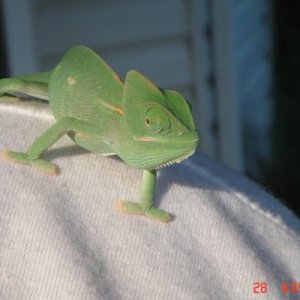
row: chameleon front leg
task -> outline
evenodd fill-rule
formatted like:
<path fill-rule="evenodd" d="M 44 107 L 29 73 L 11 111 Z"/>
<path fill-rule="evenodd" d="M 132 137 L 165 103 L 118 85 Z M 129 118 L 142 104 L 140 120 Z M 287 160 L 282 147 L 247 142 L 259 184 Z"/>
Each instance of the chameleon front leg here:
<path fill-rule="evenodd" d="M 125 213 L 138 214 L 146 216 L 154 220 L 162 222 L 169 222 L 171 219 L 170 215 L 166 212 L 157 208 L 153 207 L 154 197 L 156 182 L 156 170 L 144 170 L 143 175 L 142 189 L 141 193 L 140 202 L 122 201 L 118 201 L 116 205 L 117 210 Z"/>
<path fill-rule="evenodd" d="M 61 119 L 40 136 L 36 140 L 28 149 L 27 152 L 16 152 L 4 150 L 1 154 L 6 159 L 16 162 L 30 165 L 36 168 L 41 171 L 50 175 L 58 175 L 58 169 L 56 165 L 40 158 L 43 152 L 49 148 L 52 145 L 61 137 L 65 134 L 71 131 L 81 132 L 85 132 L 85 123 L 79 120 L 72 118 L 66 118 Z"/>

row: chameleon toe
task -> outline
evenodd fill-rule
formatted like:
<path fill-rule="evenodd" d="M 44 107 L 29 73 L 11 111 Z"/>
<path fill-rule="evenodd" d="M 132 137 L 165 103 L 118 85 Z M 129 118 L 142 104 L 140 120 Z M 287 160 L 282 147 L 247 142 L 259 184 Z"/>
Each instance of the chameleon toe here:
<path fill-rule="evenodd" d="M 42 172 L 53 176 L 58 175 L 58 167 L 54 164 L 45 160 L 41 159 L 37 159 L 33 160 L 29 159 L 26 153 L 20 152 L 15 152 L 7 150 L 5 150 L 0 153 L 3 158 L 10 161 L 23 164 L 27 164 Z"/>
<path fill-rule="evenodd" d="M 170 222 L 172 219 L 170 214 L 162 210 L 153 207 L 145 211 L 145 216 L 149 217 L 150 218 L 155 221 L 166 223 Z"/>
<path fill-rule="evenodd" d="M 140 203 L 133 202 L 129 201 L 117 201 L 116 206 L 117 211 L 130 214 L 137 214 L 145 216 L 155 221 L 166 223 L 170 222 L 172 218 L 171 218 L 170 214 L 162 210 L 152 207 L 148 209 L 143 207 Z"/>
<path fill-rule="evenodd" d="M 144 209 L 141 205 L 142 204 L 134 202 L 128 201 L 117 201 L 116 206 L 117 211 L 125 213 L 134 214 L 144 214 L 145 210 Z"/>
<path fill-rule="evenodd" d="M 48 161 L 41 159 L 37 159 L 30 162 L 30 164 L 35 168 L 44 173 L 48 175 L 54 176 L 58 175 L 59 171 L 59 168 L 54 164 Z"/>
<path fill-rule="evenodd" d="M 24 164 L 28 163 L 28 159 L 27 158 L 26 153 L 19 152 L 15 152 L 7 150 L 3 150 L 1 153 L 1 155 L 4 159 L 19 163 L 23 163 Z"/>

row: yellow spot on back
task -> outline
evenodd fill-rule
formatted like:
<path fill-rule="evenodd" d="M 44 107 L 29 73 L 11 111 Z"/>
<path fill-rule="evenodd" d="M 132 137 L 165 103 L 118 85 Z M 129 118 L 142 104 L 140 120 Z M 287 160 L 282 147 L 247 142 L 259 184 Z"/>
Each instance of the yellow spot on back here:
<path fill-rule="evenodd" d="M 76 83 L 76 79 L 73 77 L 71 76 L 67 78 L 67 81 L 69 85 L 74 85 Z"/>

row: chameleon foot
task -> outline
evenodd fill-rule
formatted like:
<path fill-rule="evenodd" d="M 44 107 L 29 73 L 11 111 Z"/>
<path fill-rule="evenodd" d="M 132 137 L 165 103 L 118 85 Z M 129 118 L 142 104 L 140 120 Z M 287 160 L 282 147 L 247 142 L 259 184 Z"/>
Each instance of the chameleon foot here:
<path fill-rule="evenodd" d="M 26 153 L 18 152 L 14 152 L 5 150 L 0 153 L 3 158 L 15 162 L 24 164 L 28 164 L 41 171 L 49 175 L 50 175 L 54 176 L 58 174 L 58 167 L 54 164 L 45 160 L 41 159 L 30 160 L 27 156 L 27 154 Z"/>
<path fill-rule="evenodd" d="M 149 208 L 144 207 L 139 203 L 128 201 L 118 201 L 116 204 L 116 209 L 121 212 L 125 213 L 134 214 L 139 214 L 148 217 L 153 220 L 162 222 L 166 223 L 172 220 L 170 214 L 162 210 L 153 207 Z"/>

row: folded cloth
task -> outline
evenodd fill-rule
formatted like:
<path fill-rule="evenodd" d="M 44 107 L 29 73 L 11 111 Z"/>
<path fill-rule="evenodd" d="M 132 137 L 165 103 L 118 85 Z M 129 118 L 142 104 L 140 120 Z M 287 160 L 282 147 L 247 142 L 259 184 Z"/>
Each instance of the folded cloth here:
<path fill-rule="evenodd" d="M 0 299 L 7 300 L 86 299 L 142 299 L 211 299 L 299 299 L 300 293 L 291 290 L 292 284 L 300 283 L 300 220 L 276 199 L 246 178 L 198 153 L 191 160 L 163 169 L 159 172 L 156 194 L 156 205 L 174 215 L 174 220 L 167 224 L 157 223 L 143 217 L 118 213 L 114 207 L 117 199 L 137 200 L 140 192 L 142 172 L 128 166 L 118 159 L 90 153 L 78 147 L 66 135 L 45 153 L 44 158 L 60 166 L 60 174 L 56 177 L 45 175 L 28 166 L 12 163 L 0 158 Z M 10 149 L 16 151 L 25 151 L 30 144 L 54 122 L 47 108 L 25 104 L 0 104 L 0 149 Z"/>

